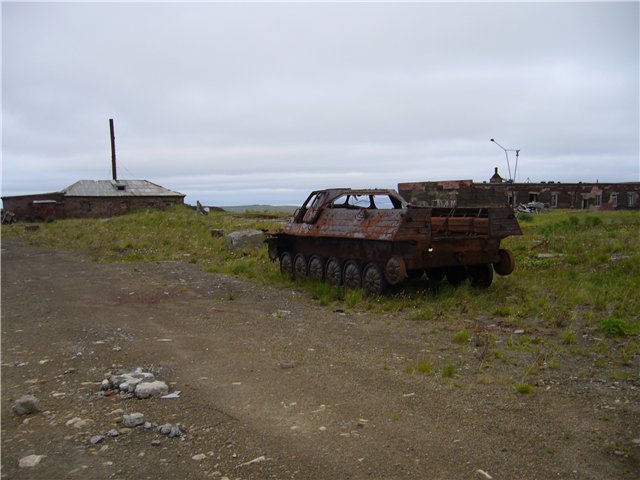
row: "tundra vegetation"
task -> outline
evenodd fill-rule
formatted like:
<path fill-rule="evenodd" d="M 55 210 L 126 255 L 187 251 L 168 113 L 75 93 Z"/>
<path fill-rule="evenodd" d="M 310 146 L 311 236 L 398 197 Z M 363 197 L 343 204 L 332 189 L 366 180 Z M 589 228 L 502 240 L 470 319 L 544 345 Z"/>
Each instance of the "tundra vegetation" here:
<path fill-rule="evenodd" d="M 238 276 L 305 292 L 314 301 L 337 310 L 367 311 L 384 315 L 389 326 L 401 326 L 403 322 L 419 322 L 428 347 L 430 333 L 446 332 L 449 343 L 444 359 L 426 356 L 401 367 L 401 372 L 419 377 L 439 373 L 442 381 L 454 383 L 471 353 L 483 367 L 477 375 L 478 383 L 487 384 L 499 380 L 492 373 L 491 366 L 510 365 L 513 370 L 506 381 L 519 393 L 532 393 L 539 369 L 570 368 L 571 359 L 581 359 L 579 374 L 592 375 L 600 374 L 612 380 L 638 382 L 636 369 L 640 356 L 640 212 L 553 211 L 520 218 L 524 236 L 507 238 L 502 245 L 512 250 L 516 258 L 516 270 L 508 277 L 497 276 L 489 290 L 477 290 L 466 284 L 454 288 L 445 282 L 434 284 L 424 279 L 405 283 L 402 287 L 379 297 L 368 297 L 361 291 L 348 290 L 314 281 L 295 281 L 280 274 L 278 265 L 269 261 L 266 247 L 242 250 L 229 249 L 226 238 L 212 235 L 212 231 L 231 232 L 242 229 L 276 229 L 286 221 L 287 213 L 249 213 L 212 212 L 206 217 L 182 206 L 163 211 L 143 210 L 110 219 L 71 219 L 41 224 L 36 231 L 21 223 L 2 226 L 2 237 L 20 237 L 33 246 L 79 249 L 88 252 L 97 262 L 140 262 L 178 260 L 192 263 L 207 271 Z M 388 359 L 383 359 L 384 370 L 390 370 Z"/>

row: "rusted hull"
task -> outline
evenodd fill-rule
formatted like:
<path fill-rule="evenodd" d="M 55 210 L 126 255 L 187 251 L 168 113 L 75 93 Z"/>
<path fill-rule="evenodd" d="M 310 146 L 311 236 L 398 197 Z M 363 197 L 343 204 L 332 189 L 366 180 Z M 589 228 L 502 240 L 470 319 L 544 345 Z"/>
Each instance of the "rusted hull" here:
<path fill-rule="evenodd" d="M 268 239 L 270 259 L 280 261 L 282 270 L 298 276 L 311 275 L 317 278 L 325 277 L 329 280 L 357 286 L 359 281 L 365 286 L 369 277 L 376 281 L 382 271 L 385 282 L 395 285 L 404 281 L 409 272 L 447 270 L 452 278 L 458 278 L 468 270 L 469 274 L 481 275 L 483 284 L 491 283 L 492 265 L 496 265 L 496 273 L 510 274 L 514 265 L 512 254 L 500 249 L 500 240 L 511 235 L 522 235 L 511 207 L 478 207 L 458 209 L 415 207 L 398 198 L 394 191 L 336 189 L 312 193 L 295 215 L 293 221 L 278 232 L 272 233 Z M 388 195 L 387 208 L 378 208 L 379 203 L 385 203 L 384 195 Z"/>

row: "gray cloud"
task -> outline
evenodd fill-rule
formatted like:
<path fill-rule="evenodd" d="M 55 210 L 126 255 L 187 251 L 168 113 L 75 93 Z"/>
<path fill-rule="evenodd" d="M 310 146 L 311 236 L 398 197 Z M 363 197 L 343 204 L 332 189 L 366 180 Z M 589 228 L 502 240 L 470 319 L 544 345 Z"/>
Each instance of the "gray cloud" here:
<path fill-rule="evenodd" d="M 521 149 L 519 179 L 574 181 L 639 181 L 639 71 L 638 3 L 364 4 L 115 4 L 2 4 L 3 66 L 3 195 L 58 190 L 81 178 L 110 178 L 108 118 L 115 118 L 120 177 L 146 178 L 210 204 L 269 202 L 297 203 L 312 189 L 340 185 L 394 187 L 398 182 L 453 178 L 488 179 L 496 165 L 506 174 L 505 154 L 488 140 L 495 136 L 505 147 Z"/>

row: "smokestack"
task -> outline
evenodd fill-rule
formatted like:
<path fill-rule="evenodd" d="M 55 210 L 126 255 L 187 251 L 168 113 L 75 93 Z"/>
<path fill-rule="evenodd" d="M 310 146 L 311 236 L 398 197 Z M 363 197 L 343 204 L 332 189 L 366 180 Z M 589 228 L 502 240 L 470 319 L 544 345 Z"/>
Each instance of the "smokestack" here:
<path fill-rule="evenodd" d="M 114 124 L 113 119 L 109 119 L 110 131 L 111 148 L 112 168 L 112 177 L 114 181 L 117 181 L 116 157 L 115 144 Z"/>

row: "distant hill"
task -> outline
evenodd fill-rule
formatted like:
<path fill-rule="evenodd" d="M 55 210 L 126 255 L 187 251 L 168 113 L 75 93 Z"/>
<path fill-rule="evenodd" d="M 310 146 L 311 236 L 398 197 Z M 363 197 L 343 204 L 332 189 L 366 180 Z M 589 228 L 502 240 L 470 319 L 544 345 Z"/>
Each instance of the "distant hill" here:
<path fill-rule="evenodd" d="M 260 205 L 246 205 L 242 206 L 221 206 L 220 208 L 224 209 L 225 211 L 234 212 L 289 212 L 293 213 L 297 207 L 295 206 L 288 206 Z"/>

